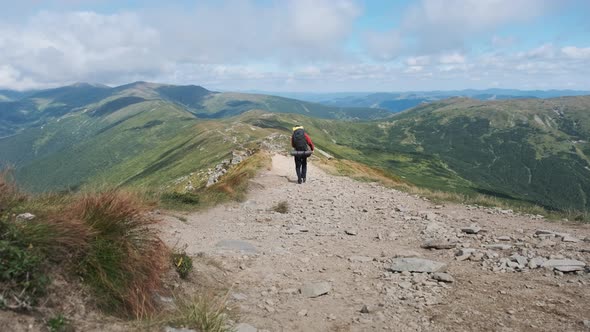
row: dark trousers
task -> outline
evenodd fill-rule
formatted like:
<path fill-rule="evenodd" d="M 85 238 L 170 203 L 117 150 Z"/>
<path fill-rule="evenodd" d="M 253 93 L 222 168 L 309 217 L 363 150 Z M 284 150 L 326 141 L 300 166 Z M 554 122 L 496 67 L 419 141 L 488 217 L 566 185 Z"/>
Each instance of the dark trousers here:
<path fill-rule="evenodd" d="M 295 161 L 296 171 L 298 179 L 302 179 L 306 178 L 307 166 L 307 157 L 305 156 L 296 156 L 294 157 Z"/>

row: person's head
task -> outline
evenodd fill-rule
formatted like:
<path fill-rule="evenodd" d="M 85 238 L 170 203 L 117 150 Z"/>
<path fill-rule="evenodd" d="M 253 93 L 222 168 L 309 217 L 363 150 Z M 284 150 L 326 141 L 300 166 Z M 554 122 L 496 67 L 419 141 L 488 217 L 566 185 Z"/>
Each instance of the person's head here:
<path fill-rule="evenodd" d="M 299 129 L 303 129 L 305 128 L 301 125 L 297 125 L 292 128 L 293 132 Z"/>

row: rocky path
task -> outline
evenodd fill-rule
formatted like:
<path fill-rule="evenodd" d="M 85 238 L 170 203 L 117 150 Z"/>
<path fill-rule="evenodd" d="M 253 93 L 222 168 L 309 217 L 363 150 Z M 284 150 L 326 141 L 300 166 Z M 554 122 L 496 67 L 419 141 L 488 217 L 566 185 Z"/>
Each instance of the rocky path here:
<path fill-rule="evenodd" d="M 439 206 L 402 192 L 327 174 L 310 164 L 308 183 L 301 185 L 295 183 L 292 158 L 274 155 L 271 169 L 261 172 L 253 181 L 248 201 L 219 206 L 205 212 L 188 215 L 185 223 L 172 216 L 166 216 L 162 227 L 164 241 L 173 246 L 185 246 L 189 255 L 203 253 L 217 261 L 223 276 L 231 284 L 229 302 L 240 309 L 241 331 L 452 331 L 590 331 L 590 276 L 586 263 L 590 263 L 590 226 L 552 223 L 537 217 L 515 215 L 509 211 L 450 204 Z M 287 213 L 273 212 L 273 207 L 284 200 L 290 205 Z"/>

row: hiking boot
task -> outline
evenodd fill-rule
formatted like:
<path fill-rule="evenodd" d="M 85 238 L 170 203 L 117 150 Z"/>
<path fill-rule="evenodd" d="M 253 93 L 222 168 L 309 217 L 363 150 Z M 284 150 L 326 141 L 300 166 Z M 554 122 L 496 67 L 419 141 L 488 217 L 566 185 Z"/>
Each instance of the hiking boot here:
<path fill-rule="evenodd" d="M 298 184 L 302 184 L 302 180 L 300 177 L 297 182 Z"/>
<path fill-rule="evenodd" d="M 306 182 L 306 178 L 303 178 L 302 181 L 304 184 Z"/>

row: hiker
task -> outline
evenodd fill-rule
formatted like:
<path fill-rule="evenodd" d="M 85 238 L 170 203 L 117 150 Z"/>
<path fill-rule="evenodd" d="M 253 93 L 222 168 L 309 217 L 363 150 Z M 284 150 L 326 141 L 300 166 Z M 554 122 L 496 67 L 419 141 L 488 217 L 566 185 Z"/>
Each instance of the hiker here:
<path fill-rule="evenodd" d="M 298 125 L 293 128 L 293 133 L 291 139 L 291 144 L 295 151 L 314 151 L 314 145 L 311 139 L 307 133 L 305 133 L 303 126 Z M 306 182 L 307 162 L 307 158 L 310 154 L 298 154 L 294 156 L 297 176 L 298 178 L 298 184 L 304 183 Z"/>

